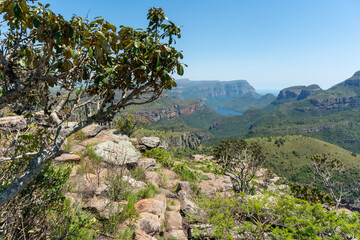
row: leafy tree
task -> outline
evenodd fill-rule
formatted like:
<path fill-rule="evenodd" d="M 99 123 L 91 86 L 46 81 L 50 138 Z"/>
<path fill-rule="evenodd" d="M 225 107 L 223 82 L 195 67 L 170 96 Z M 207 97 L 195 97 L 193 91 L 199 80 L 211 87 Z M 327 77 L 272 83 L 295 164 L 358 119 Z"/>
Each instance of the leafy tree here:
<path fill-rule="evenodd" d="M 334 157 L 325 154 L 321 155 L 318 154 L 310 157 L 315 174 L 319 176 L 321 181 L 323 182 L 331 197 L 336 202 L 335 209 L 339 207 L 344 193 L 342 184 L 337 181 L 333 178 L 345 169 L 342 162 Z"/>
<path fill-rule="evenodd" d="M 1 24 L 2 34 L 0 40 L 0 110 L 6 107 L 19 114 L 24 114 L 26 124 L 12 125 L 1 125 L 1 141 L 6 148 L 2 153 L 0 160 L 0 169 L 7 177 L 2 178 L 0 189 L 0 206 L 6 204 L 28 186 L 31 182 L 52 159 L 61 153 L 60 148 L 67 137 L 94 122 L 100 123 L 111 120 L 117 112 L 127 106 L 148 103 L 158 98 L 164 89 L 170 89 L 176 85 L 171 73 L 183 74 L 182 54 L 171 45 L 176 38 L 180 38 L 180 28 L 166 18 L 162 8 L 151 8 L 147 16 L 150 25 L 145 30 L 122 26 L 116 27 L 101 17 L 97 17 L 92 21 L 83 17 L 73 16 L 70 21 L 50 10 L 49 5 L 35 4 L 31 1 L 21 0 L 2 0 L 0 10 L 3 20 Z M 88 105 L 96 103 L 98 107 L 95 112 L 73 126 L 67 126 L 66 122 L 75 111 L 82 110 Z M 31 148 L 23 143 L 29 134 L 38 142 Z M 8 174 L 11 168 L 13 174 Z"/>
<path fill-rule="evenodd" d="M 214 156 L 218 159 L 218 163 L 226 175 L 230 176 L 235 184 L 235 190 L 242 192 L 249 193 L 251 180 L 255 177 L 256 171 L 261 168 L 265 161 L 265 158 L 259 145 L 255 143 L 249 144 L 243 140 L 225 140 L 227 141 L 222 141 L 222 143 L 214 149 Z"/>

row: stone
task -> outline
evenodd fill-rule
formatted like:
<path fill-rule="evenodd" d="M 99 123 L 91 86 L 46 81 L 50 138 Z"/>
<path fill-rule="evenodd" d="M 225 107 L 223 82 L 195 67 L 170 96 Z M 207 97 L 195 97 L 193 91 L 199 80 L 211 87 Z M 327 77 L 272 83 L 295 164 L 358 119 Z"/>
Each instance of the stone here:
<path fill-rule="evenodd" d="M 140 139 L 139 144 L 145 145 L 147 149 L 150 149 L 158 147 L 160 144 L 160 138 L 156 137 L 144 137 Z"/>
<path fill-rule="evenodd" d="M 147 184 L 141 181 L 138 181 L 128 176 L 123 176 L 122 179 L 127 182 L 128 182 L 132 190 L 139 190 L 147 187 Z"/>
<path fill-rule="evenodd" d="M 172 230 L 172 231 L 165 233 L 165 238 L 168 239 L 170 238 L 180 240 L 187 240 L 188 238 L 185 234 L 183 230 Z"/>
<path fill-rule="evenodd" d="M 140 229 L 136 229 L 135 234 L 135 240 L 155 240 L 157 239 L 147 234 L 143 231 Z"/>
<path fill-rule="evenodd" d="M 86 147 L 85 147 L 81 145 L 75 144 L 70 147 L 70 151 L 76 153 L 84 153 L 86 151 Z"/>
<path fill-rule="evenodd" d="M 98 179 L 97 175 L 88 173 L 87 174 L 77 175 L 70 179 L 71 184 L 73 193 L 78 193 L 82 194 L 85 198 L 89 198 L 93 197 L 95 193 L 98 186 Z"/>
<path fill-rule="evenodd" d="M 137 202 L 135 205 L 137 212 L 141 213 L 145 212 L 153 214 L 159 218 L 160 222 L 164 221 L 165 217 L 166 205 L 166 196 L 162 194 L 158 194 L 152 199 L 143 199 Z"/>
<path fill-rule="evenodd" d="M 79 155 L 75 154 L 70 154 L 67 153 L 63 154 L 55 158 L 54 161 L 58 163 L 73 162 L 78 162 L 82 159 L 81 158 Z"/>
<path fill-rule="evenodd" d="M 83 132 L 85 137 L 87 138 L 94 137 L 101 131 L 107 127 L 96 124 L 92 124 L 82 129 L 82 133 Z"/>
<path fill-rule="evenodd" d="M 96 155 L 103 158 L 104 162 L 105 162 L 111 165 L 115 165 L 119 166 L 123 165 L 130 166 L 136 166 L 141 156 L 140 154 L 131 143 L 132 142 L 122 140 L 117 142 L 109 141 L 102 142 L 95 146 L 94 150 Z"/>
<path fill-rule="evenodd" d="M 99 133 L 96 137 L 88 139 L 79 144 L 85 147 L 89 145 L 91 146 L 94 145 L 104 142 L 109 141 L 117 142 L 120 141 L 126 141 L 130 142 L 130 141 L 129 137 L 125 135 L 121 135 L 117 130 L 113 129 L 108 129 L 110 130 L 104 130 Z"/>
<path fill-rule="evenodd" d="M 143 212 L 139 214 L 140 218 L 136 223 L 137 228 L 142 231 L 148 235 L 153 236 L 159 233 L 161 229 L 161 222 L 157 216 L 153 214 L 147 212 Z"/>
<path fill-rule="evenodd" d="M 178 211 L 167 211 L 166 213 L 167 225 L 166 223 L 168 231 L 175 230 L 180 230 L 182 229 L 183 221 L 182 217 Z"/>
<path fill-rule="evenodd" d="M 158 187 L 163 185 L 163 178 L 159 173 L 155 172 L 153 172 L 149 171 L 145 173 L 145 175 L 146 181 L 147 181 L 154 185 L 154 186 Z"/>
<path fill-rule="evenodd" d="M 181 202 L 179 200 L 172 198 L 167 198 L 167 210 L 170 211 L 175 211 L 179 212 L 181 208 Z"/>
<path fill-rule="evenodd" d="M 95 213 L 99 215 L 105 210 L 107 206 L 110 202 L 110 200 L 106 198 L 94 197 L 90 199 L 89 199 L 83 204 L 83 208 Z"/>
<path fill-rule="evenodd" d="M 215 196 L 217 192 L 225 192 L 233 189 L 233 185 L 230 177 L 229 176 L 225 176 L 215 175 L 211 173 L 206 173 L 208 174 L 203 174 L 210 180 L 205 180 L 201 182 L 197 185 L 200 191 L 204 194 L 209 197 L 213 197 Z"/>
<path fill-rule="evenodd" d="M 167 189 L 161 188 L 160 189 L 161 194 L 163 194 L 168 198 L 177 198 L 177 194 Z"/>
<path fill-rule="evenodd" d="M 199 213 L 199 209 L 192 201 L 187 198 L 183 198 L 181 202 L 181 207 L 180 211 L 184 217 L 185 216 L 189 214 L 194 215 L 195 215 Z"/>
<path fill-rule="evenodd" d="M 164 176 L 166 180 L 170 180 L 175 179 L 177 178 L 177 174 L 174 172 L 168 169 L 162 169 L 161 172 L 163 176 Z"/>
<path fill-rule="evenodd" d="M 140 158 L 139 161 L 138 165 L 144 169 L 145 170 L 152 170 L 159 169 L 159 166 L 157 164 L 155 159 L 151 158 Z"/>

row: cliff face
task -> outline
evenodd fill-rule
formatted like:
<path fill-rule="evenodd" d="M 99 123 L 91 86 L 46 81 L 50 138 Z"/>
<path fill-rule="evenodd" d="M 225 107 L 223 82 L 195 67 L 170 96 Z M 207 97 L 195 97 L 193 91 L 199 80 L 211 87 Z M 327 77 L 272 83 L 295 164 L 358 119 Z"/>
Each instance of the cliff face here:
<path fill-rule="evenodd" d="M 223 81 L 191 81 L 187 79 L 177 80 L 177 87 L 173 89 L 171 94 L 175 95 L 179 95 L 181 98 L 186 99 L 192 98 L 205 99 L 220 97 L 226 96 L 230 97 L 246 95 L 244 94 L 249 93 L 255 94 L 255 89 L 245 80 Z"/>
<path fill-rule="evenodd" d="M 209 133 L 203 132 L 188 132 L 190 133 L 185 133 L 178 136 L 172 136 L 166 139 L 163 143 L 164 146 L 167 150 L 169 147 L 173 147 L 177 149 L 184 149 L 188 148 L 193 149 L 198 146 L 204 141 L 208 140 L 212 137 Z"/>
<path fill-rule="evenodd" d="M 296 101 L 302 100 L 310 96 L 318 93 L 323 90 L 317 85 L 315 83 L 314 85 L 306 86 L 297 86 L 288 88 L 281 90 L 277 98 L 273 103 L 273 104 L 277 105 L 281 104 L 285 102 Z"/>
<path fill-rule="evenodd" d="M 185 106 L 176 105 L 169 107 L 165 109 L 157 110 L 153 110 L 149 109 L 149 111 L 143 112 L 139 112 L 135 113 L 135 115 L 140 116 L 147 119 L 148 121 L 153 122 L 159 121 L 162 119 L 170 119 L 168 120 L 180 118 L 180 116 L 187 115 L 191 114 L 197 110 L 201 110 L 204 109 L 204 104 L 205 103 L 201 102 L 191 106 L 183 107 Z"/>

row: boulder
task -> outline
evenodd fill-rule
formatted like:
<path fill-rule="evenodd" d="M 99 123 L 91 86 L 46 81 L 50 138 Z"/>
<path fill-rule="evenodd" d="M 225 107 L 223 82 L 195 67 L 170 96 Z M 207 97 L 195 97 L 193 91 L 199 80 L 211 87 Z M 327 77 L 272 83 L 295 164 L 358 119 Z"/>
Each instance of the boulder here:
<path fill-rule="evenodd" d="M 104 130 L 99 133 L 96 137 L 88 139 L 79 144 L 85 147 L 89 145 L 95 145 L 103 142 L 110 141 L 118 142 L 119 141 L 126 141 L 130 142 L 130 141 L 129 137 L 125 135 L 121 135 L 118 131 L 113 129 L 108 129 L 110 130 Z"/>
<path fill-rule="evenodd" d="M 146 177 L 146 181 L 150 182 L 152 185 L 153 183 L 153 185 L 158 187 L 163 185 L 163 178 L 160 174 L 156 172 L 149 171 L 145 173 Z"/>
<path fill-rule="evenodd" d="M 205 180 L 201 182 L 197 185 L 201 192 L 207 196 L 209 197 L 213 197 L 215 196 L 217 192 L 225 192 L 233 189 L 233 185 L 230 177 L 229 176 L 225 176 L 215 175 L 211 173 L 208 173 L 203 176 L 210 180 Z"/>
<path fill-rule="evenodd" d="M 131 166 L 136 166 L 141 156 L 140 154 L 135 148 L 129 141 L 128 141 L 121 140 L 117 142 L 109 141 L 102 142 L 95 146 L 94 150 L 95 150 L 96 155 L 97 155 L 103 158 L 104 162 L 105 162 L 111 165 L 122 166 L 122 165 Z"/>
<path fill-rule="evenodd" d="M 190 214 L 193 215 L 197 215 L 199 213 L 199 209 L 192 201 L 187 198 L 183 198 L 181 202 L 181 207 L 180 211 L 184 217 L 185 216 Z"/>
<path fill-rule="evenodd" d="M 150 149 L 155 148 L 159 146 L 161 142 L 160 143 L 160 138 L 156 137 L 144 137 L 140 139 L 139 144 L 142 145 L 146 146 L 147 149 Z"/>
<path fill-rule="evenodd" d="M 54 159 L 55 163 L 59 163 L 72 162 L 78 162 L 82 159 L 81 158 L 79 155 L 75 154 L 70 154 L 66 153 L 64 154 L 63 154 L 59 156 Z"/>
<path fill-rule="evenodd" d="M 147 184 L 141 181 L 138 181 L 128 176 L 123 176 L 122 179 L 127 182 L 128 182 L 132 190 L 139 190 L 147 187 Z"/>
<path fill-rule="evenodd" d="M 164 176 L 166 180 L 170 180 L 175 179 L 177 178 L 177 174 L 174 172 L 168 169 L 162 169 L 161 172 L 163 176 Z"/>
<path fill-rule="evenodd" d="M 83 132 L 85 137 L 88 138 L 94 137 L 99 134 L 99 132 L 106 128 L 107 127 L 96 124 L 92 124 L 82 129 L 82 133 Z"/>
<path fill-rule="evenodd" d="M 181 202 L 179 200 L 171 198 L 168 198 L 167 201 L 167 210 L 171 211 L 175 211 L 179 212 L 181 208 Z"/>
<path fill-rule="evenodd" d="M 167 239 L 173 239 L 182 240 L 186 240 L 188 239 L 185 234 L 184 231 L 185 230 L 172 230 L 172 231 L 165 233 L 166 240 Z"/>
<path fill-rule="evenodd" d="M 136 223 L 137 231 L 141 231 L 148 235 L 153 236 L 159 234 L 161 230 L 161 222 L 159 218 L 155 215 L 147 212 L 144 212 L 140 213 L 140 218 Z"/>
<path fill-rule="evenodd" d="M 167 211 L 166 214 L 167 223 L 167 227 L 168 231 L 175 230 L 182 230 L 183 221 L 182 217 L 178 211 Z"/>
<path fill-rule="evenodd" d="M 138 240 L 155 240 L 157 239 L 149 235 L 140 229 L 136 229 L 135 234 L 135 238 L 133 239 Z"/>
<path fill-rule="evenodd" d="M 139 161 L 138 165 L 144 169 L 145 170 L 152 170 L 159 169 L 159 166 L 157 164 L 155 159 L 151 158 L 140 158 Z"/>
<path fill-rule="evenodd" d="M 158 217 L 160 222 L 161 222 L 165 219 L 166 203 L 166 199 L 165 195 L 161 194 L 158 195 L 154 197 L 156 198 L 150 199 L 145 199 L 141 200 L 135 204 L 135 209 L 136 207 L 137 212 L 141 213 L 145 212 L 153 214 Z"/>

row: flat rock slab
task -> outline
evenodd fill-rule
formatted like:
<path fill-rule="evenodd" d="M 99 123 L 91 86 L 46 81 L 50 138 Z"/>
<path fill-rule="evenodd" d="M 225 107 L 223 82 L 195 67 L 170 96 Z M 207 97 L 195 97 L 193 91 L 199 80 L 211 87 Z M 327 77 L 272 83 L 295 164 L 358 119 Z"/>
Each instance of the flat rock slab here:
<path fill-rule="evenodd" d="M 94 137 L 98 134 L 99 134 L 99 132 L 106 128 L 105 126 L 101 126 L 97 124 L 92 124 L 82 129 L 82 133 L 83 132 L 85 137 L 87 138 Z"/>
<path fill-rule="evenodd" d="M 152 149 L 150 148 L 155 148 L 159 146 L 161 142 L 160 143 L 160 138 L 156 137 L 144 137 L 140 139 L 139 143 L 145 145 L 147 148 Z"/>
<path fill-rule="evenodd" d="M 119 166 L 125 165 L 136 166 L 141 156 L 140 154 L 132 144 L 132 143 L 128 141 L 121 140 L 116 142 L 111 141 L 107 141 L 97 144 L 94 149 L 97 156 L 101 157 L 106 163 Z"/>
<path fill-rule="evenodd" d="M 75 154 L 63 154 L 59 156 L 54 159 L 55 162 L 78 162 L 82 159 L 81 158 L 79 155 Z"/>

